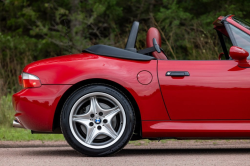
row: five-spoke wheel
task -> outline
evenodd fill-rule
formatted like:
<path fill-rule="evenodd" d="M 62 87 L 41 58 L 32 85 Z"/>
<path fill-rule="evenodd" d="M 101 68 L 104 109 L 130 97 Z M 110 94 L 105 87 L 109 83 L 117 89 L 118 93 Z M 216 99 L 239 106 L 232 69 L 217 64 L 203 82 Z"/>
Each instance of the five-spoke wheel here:
<path fill-rule="evenodd" d="M 126 118 L 124 110 L 120 102 L 110 95 L 105 93 L 99 92 L 95 92 L 93 93 L 87 94 L 81 97 L 74 105 L 71 110 L 69 121 L 70 127 L 72 132 L 74 136 L 79 142 L 88 147 L 93 148 L 102 148 L 107 147 L 114 143 L 119 139 L 123 132 L 125 128 L 126 122 Z"/>
<path fill-rule="evenodd" d="M 132 108 L 128 100 L 120 92 L 113 88 L 101 85 L 92 86 L 86 87 L 77 91 L 68 99 L 63 108 L 62 112 L 61 121 L 61 125 L 63 133 L 65 138 L 72 147 L 78 151 L 85 154 L 92 156 L 102 156 L 114 153 L 124 147 L 129 140 L 133 132 L 134 127 L 135 123 L 134 113 Z"/>

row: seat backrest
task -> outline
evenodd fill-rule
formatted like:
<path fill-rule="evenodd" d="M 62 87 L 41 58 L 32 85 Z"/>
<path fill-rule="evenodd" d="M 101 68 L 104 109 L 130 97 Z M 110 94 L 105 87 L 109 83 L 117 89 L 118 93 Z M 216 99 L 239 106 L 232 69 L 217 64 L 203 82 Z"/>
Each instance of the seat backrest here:
<path fill-rule="evenodd" d="M 146 44 L 148 48 L 151 47 L 153 47 L 153 38 L 155 38 L 159 46 L 161 47 L 161 37 L 159 32 L 156 28 L 152 27 L 148 30 L 147 34 L 146 43 Z M 163 52 L 159 53 L 156 51 L 155 50 L 152 54 L 156 59 L 163 60 L 167 60 L 167 58 L 165 54 Z"/>

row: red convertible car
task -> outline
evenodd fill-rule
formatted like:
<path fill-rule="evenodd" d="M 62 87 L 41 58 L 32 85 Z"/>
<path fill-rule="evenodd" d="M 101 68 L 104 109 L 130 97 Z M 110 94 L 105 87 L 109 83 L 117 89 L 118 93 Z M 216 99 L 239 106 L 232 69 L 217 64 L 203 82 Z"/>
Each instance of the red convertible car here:
<path fill-rule="evenodd" d="M 233 15 L 229 15 L 225 17 L 219 17 L 213 24 L 220 40 L 223 52 L 218 56 L 218 60 L 170 60 L 161 48 L 161 39 L 159 31 L 153 27 L 148 30 L 146 41 L 148 47 L 138 51 L 135 46 L 139 25 L 138 21 L 133 23 L 125 49 L 122 49 L 104 45 L 95 45 L 85 49 L 82 53 L 51 58 L 34 62 L 26 66 L 23 70 L 19 80 L 24 89 L 13 95 L 13 105 L 16 112 L 13 126 L 29 129 L 33 133 L 62 133 L 69 144 L 77 151 L 89 156 L 106 156 L 118 152 L 131 140 L 142 139 L 165 139 L 172 138 L 179 139 L 250 138 L 250 108 L 247 104 L 250 100 L 250 67 L 249 62 L 250 40 L 250 23 L 244 21 Z M 224 39 L 230 40 L 232 45 L 229 49 Z"/>

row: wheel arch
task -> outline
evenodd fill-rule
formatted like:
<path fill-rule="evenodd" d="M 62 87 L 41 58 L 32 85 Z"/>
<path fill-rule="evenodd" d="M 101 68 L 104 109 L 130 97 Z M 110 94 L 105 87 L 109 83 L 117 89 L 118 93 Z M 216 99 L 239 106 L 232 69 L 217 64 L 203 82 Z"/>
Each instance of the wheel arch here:
<path fill-rule="evenodd" d="M 53 120 L 53 126 L 52 130 L 55 131 L 61 130 L 60 129 L 60 116 L 63 105 L 66 101 L 69 96 L 76 90 L 84 86 L 86 86 L 92 84 L 105 84 L 106 86 L 110 86 L 115 88 L 122 92 L 125 95 L 132 105 L 133 106 L 136 117 L 136 124 L 134 133 L 135 133 L 140 136 L 141 136 L 141 124 L 142 126 L 141 120 L 141 116 L 140 111 L 135 99 L 129 91 L 121 85 L 113 81 L 108 80 L 104 79 L 87 79 L 89 80 L 84 80 L 73 85 L 64 93 L 59 101 L 57 106 L 55 112 Z"/>

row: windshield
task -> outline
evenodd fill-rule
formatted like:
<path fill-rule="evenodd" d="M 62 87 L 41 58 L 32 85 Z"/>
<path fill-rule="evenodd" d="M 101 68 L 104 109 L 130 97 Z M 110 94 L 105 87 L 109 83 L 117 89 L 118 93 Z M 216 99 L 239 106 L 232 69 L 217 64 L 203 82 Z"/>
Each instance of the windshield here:
<path fill-rule="evenodd" d="M 246 51 L 250 53 L 250 36 L 248 34 L 234 26 L 230 24 L 229 25 L 231 30 L 234 38 L 235 38 L 236 44 L 237 46 L 242 48 L 246 50 Z M 235 21 L 246 28 L 250 30 L 250 23 L 249 23 L 246 21 L 244 21 L 234 16 L 235 17 L 232 17 L 234 21 Z M 250 57 L 249 55 L 247 59 L 250 59 Z"/>
<path fill-rule="evenodd" d="M 250 23 L 242 19 L 235 16 L 233 16 L 232 19 L 239 24 L 250 30 Z"/>

